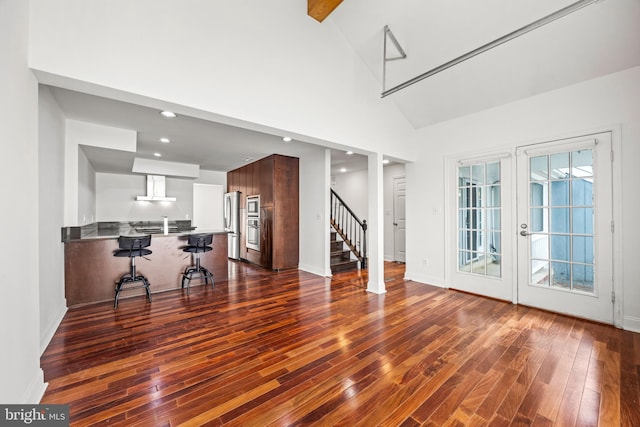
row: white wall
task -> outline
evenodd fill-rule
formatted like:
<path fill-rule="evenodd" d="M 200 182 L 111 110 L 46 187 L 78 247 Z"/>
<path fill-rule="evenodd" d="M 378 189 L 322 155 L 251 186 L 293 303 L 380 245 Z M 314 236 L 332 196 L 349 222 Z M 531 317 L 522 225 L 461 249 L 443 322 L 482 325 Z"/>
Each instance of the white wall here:
<path fill-rule="evenodd" d="M 61 241 L 61 229 L 64 225 L 64 211 L 61 201 L 64 197 L 64 171 L 65 121 L 61 111 L 47 87 L 41 86 L 39 90 L 38 144 L 39 172 L 38 176 L 39 226 L 39 268 L 40 336 L 40 350 L 43 352 L 54 334 L 66 311 L 66 305 L 64 281 L 64 245 Z"/>
<path fill-rule="evenodd" d="M 193 215 L 193 193 L 192 188 L 193 180 L 187 179 L 166 178 L 166 195 L 178 199 L 174 202 L 163 202 L 137 201 L 135 197 L 146 195 L 146 175 L 137 175 L 102 173 L 96 173 L 96 221 L 129 221 L 152 220 L 161 221 L 165 215 L 171 220 L 178 220 L 191 219 Z"/>
<path fill-rule="evenodd" d="M 337 174 L 332 177 L 332 187 L 336 192 L 361 220 L 367 219 L 368 213 L 368 172 L 366 169 L 359 171 Z"/>
<path fill-rule="evenodd" d="M 368 170 L 333 175 L 331 186 L 360 219 L 366 220 L 368 211 Z M 384 198 L 383 202 L 384 218 L 384 259 L 390 261 L 394 260 L 393 195 L 393 178 L 398 177 L 405 176 L 405 168 L 404 164 L 396 164 L 385 166 L 383 170 L 383 184 Z"/>
<path fill-rule="evenodd" d="M 317 149 L 300 156 L 299 167 L 300 192 L 299 227 L 299 269 L 324 276 L 331 276 L 329 261 L 329 198 L 330 164 L 330 150 Z"/>
<path fill-rule="evenodd" d="M 83 150 L 76 148 L 78 158 L 77 163 L 77 177 L 78 181 L 77 186 L 78 191 L 77 196 L 77 204 L 78 208 L 76 224 L 81 225 L 89 224 L 96 221 L 96 173 Z"/>
<path fill-rule="evenodd" d="M 119 221 L 162 220 L 162 216 L 166 216 L 171 220 L 193 219 L 193 183 L 210 184 L 219 185 L 226 189 L 226 172 L 222 172 L 201 170 L 199 179 L 189 179 L 166 177 L 166 195 L 178 199 L 174 202 L 158 202 L 136 201 L 136 196 L 146 195 L 146 175 L 138 175 L 102 173 L 96 173 L 96 221 Z"/>
<path fill-rule="evenodd" d="M 625 178 L 617 183 L 614 174 L 614 215 L 616 219 L 615 248 L 615 270 L 618 275 L 616 282 L 622 289 L 624 317 L 622 321 L 625 328 L 640 332 L 640 287 L 636 285 L 640 276 L 640 264 L 635 259 L 640 230 L 636 225 L 637 213 L 640 209 L 640 192 L 636 191 L 634 184 L 640 181 L 640 120 L 640 67 L 631 69 L 465 117 L 422 129 L 419 133 L 421 141 L 415 148 L 415 162 L 407 166 L 407 278 L 443 286 L 447 285 L 445 270 L 444 171 L 444 159 L 446 155 L 468 152 L 476 153 L 481 149 L 504 147 L 512 148 L 528 143 L 579 135 L 592 130 L 614 129 L 614 140 L 621 138 L 621 152 L 615 152 L 614 169 Z"/>
<path fill-rule="evenodd" d="M 30 3 L 22 0 L 1 0 L 0 5 L 0 116 L 0 190 L 6 203 L 0 211 L 0 221 L 3 225 L 3 243 L 0 247 L 0 300 L 3 304 L 0 314 L 0 402 L 5 404 L 18 403 L 37 403 L 44 392 L 45 385 L 39 359 L 40 353 L 39 290 L 38 277 L 39 253 L 37 247 L 39 239 L 38 232 L 38 161 L 38 124 L 38 90 L 37 81 L 27 67 L 29 35 L 29 11 Z M 31 244 L 31 251 L 15 249 Z"/>
<path fill-rule="evenodd" d="M 181 106 L 188 107 L 188 113 L 215 114 L 220 119 L 257 128 L 282 130 L 300 140 L 311 142 L 320 140 L 380 151 L 393 157 L 409 159 L 413 130 L 391 100 L 379 100 L 379 85 L 330 19 L 321 24 L 306 15 L 306 3 L 281 0 L 262 2 L 247 0 L 179 3 L 172 0 L 96 0 L 89 2 L 82 0 L 31 0 L 33 21 L 30 66 L 37 71 L 41 81 L 114 97 L 142 96 L 149 100 L 165 101 L 176 104 L 174 110 L 182 113 Z"/>

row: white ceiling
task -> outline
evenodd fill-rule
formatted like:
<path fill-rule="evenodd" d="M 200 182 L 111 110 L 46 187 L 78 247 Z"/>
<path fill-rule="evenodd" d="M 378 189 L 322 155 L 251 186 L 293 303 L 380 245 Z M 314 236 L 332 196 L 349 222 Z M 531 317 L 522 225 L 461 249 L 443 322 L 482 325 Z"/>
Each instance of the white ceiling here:
<path fill-rule="evenodd" d="M 628 68 L 640 65 L 640 0 L 602 0 L 404 89 L 389 96 L 412 125 L 417 129 Z M 395 86 L 571 4 L 575 0 L 486 0 L 481 2 L 465 0 L 345 0 L 322 25 L 335 25 L 378 80 L 382 91 L 383 27 L 388 25 L 408 55 L 406 59 L 391 62 L 387 64 L 386 89 Z M 153 152 L 161 152 L 162 160 L 197 164 L 205 170 L 228 171 L 243 165 L 249 159 L 258 159 L 274 153 L 295 156 L 321 147 L 296 141 L 283 143 L 280 135 L 271 135 L 182 115 L 172 120 L 163 119 L 155 109 L 53 87 L 51 92 L 68 118 L 138 131 L 137 156 L 154 159 Z M 134 154 L 84 146 L 85 152 L 96 170 L 102 172 L 130 173 Z M 357 155 L 347 156 L 341 151 L 332 149 L 332 173 L 337 174 L 342 166 L 350 171 L 367 169 L 367 157 Z M 171 144 L 160 144 L 159 137 L 170 137 Z M 390 47 L 389 57 L 395 53 Z"/>
<path fill-rule="evenodd" d="M 181 115 L 174 119 L 163 118 L 156 109 L 55 87 L 48 87 L 66 117 L 70 119 L 137 131 L 137 153 L 87 146 L 81 146 L 83 150 L 96 172 L 131 174 L 134 157 L 200 165 L 200 169 L 216 171 L 228 171 L 275 153 L 297 157 L 306 152 L 325 148 L 295 140 L 288 143 L 282 141 L 282 135 L 272 135 L 219 123 Z M 343 173 L 341 169 L 351 172 L 367 169 L 367 157 L 358 154 L 346 155 L 344 151 L 332 150 L 332 174 Z M 160 143 L 160 137 L 170 138 L 171 143 Z M 163 157 L 155 157 L 153 153 L 160 153 Z"/>
<path fill-rule="evenodd" d="M 538 94 L 635 66 L 640 65 L 640 0 L 601 0 L 506 43 L 389 96 L 416 129 L 529 97 Z M 480 1 L 458 0 L 345 0 L 330 16 L 382 86 L 383 28 L 387 24 L 407 55 L 406 59 L 387 62 L 386 89 L 391 88 L 576 2 L 576 0 L 488 0 Z M 389 49 L 389 56 L 395 56 L 395 50 Z"/>

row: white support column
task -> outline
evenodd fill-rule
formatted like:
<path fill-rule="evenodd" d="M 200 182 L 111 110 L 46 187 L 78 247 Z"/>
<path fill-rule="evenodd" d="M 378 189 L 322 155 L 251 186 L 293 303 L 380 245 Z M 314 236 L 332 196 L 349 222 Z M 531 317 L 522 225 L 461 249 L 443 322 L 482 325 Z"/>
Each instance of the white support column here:
<path fill-rule="evenodd" d="M 384 195 L 383 186 L 383 156 L 379 153 L 373 153 L 368 155 L 368 228 L 367 232 L 368 280 L 367 291 L 379 294 L 386 293 L 384 279 L 384 227 L 383 204 Z"/>

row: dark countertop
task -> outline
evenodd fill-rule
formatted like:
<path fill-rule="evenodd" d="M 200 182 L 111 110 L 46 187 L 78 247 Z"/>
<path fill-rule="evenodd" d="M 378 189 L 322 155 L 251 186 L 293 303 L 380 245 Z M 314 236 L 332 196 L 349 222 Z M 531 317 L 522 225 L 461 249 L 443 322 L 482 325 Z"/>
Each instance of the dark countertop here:
<path fill-rule="evenodd" d="M 97 239 L 109 239 L 116 238 L 120 236 L 129 236 L 150 234 L 154 236 L 160 237 L 164 236 L 164 226 L 163 221 L 133 221 L 129 222 L 100 222 L 78 227 L 62 227 L 62 242 Z M 191 227 L 191 220 L 181 221 L 183 220 L 173 221 L 170 220 L 168 224 L 168 235 L 185 235 L 197 233 L 228 234 L 223 230 L 196 230 L 196 227 Z"/>

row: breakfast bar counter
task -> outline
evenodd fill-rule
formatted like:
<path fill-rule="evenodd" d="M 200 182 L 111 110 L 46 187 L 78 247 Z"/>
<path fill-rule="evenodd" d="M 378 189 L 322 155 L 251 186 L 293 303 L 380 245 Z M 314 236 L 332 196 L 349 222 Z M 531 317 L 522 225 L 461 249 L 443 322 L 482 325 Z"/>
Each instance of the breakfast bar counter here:
<path fill-rule="evenodd" d="M 65 291 L 68 306 L 105 301 L 113 301 L 115 294 L 115 285 L 123 274 L 128 273 L 130 266 L 129 258 L 114 257 L 113 253 L 118 247 L 118 236 L 99 236 L 65 240 Z M 136 257 L 137 272 L 149 280 L 152 293 L 181 289 L 182 274 L 192 263 L 191 255 L 181 250 L 187 243 L 189 232 L 184 233 L 152 234 L 150 249 L 153 253 L 145 257 Z M 200 264 L 212 273 L 215 283 L 228 281 L 227 231 L 198 231 L 197 233 L 213 233 L 213 250 L 200 254 Z M 129 290 L 126 286 L 120 294 L 120 300 L 133 296 L 144 295 L 144 289 L 139 289 L 133 284 Z M 191 296 L 199 291 L 200 279 L 195 277 L 191 283 Z M 141 299 L 140 304 L 147 304 L 146 299 Z"/>

